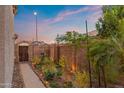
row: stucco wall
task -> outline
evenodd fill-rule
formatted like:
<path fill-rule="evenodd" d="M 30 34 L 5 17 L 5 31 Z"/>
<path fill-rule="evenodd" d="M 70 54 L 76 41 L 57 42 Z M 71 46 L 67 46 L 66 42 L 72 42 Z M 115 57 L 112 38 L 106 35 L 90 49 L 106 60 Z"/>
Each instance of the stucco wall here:
<path fill-rule="evenodd" d="M 4 52 L 4 38 L 5 28 L 4 25 L 5 27 L 4 22 L 4 14 L 5 10 L 4 12 L 4 6 L 0 6 L 0 87 L 3 87 L 4 79 L 4 54 L 3 56 Z"/>
<path fill-rule="evenodd" d="M 13 40 L 14 32 L 14 16 L 12 6 L 6 6 L 5 9 L 5 18 L 6 16 L 5 23 L 6 23 L 5 28 L 5 83 L 6 83 L 5 87 L 10 87 L 11 85 L 12 78 L 13 72 L 14 58 L 14 38 Z"/>
<path fill-rule="evenodd" d="M 2 66 L 2 68 L 0 68 L 0 81 L 1 85 L 0 87 L 11 87 L 12 78 L 13 74 L 14 56 L 14 38 L 13 40 L 14 32 L 14 25 L 13 21 L 14 23 L 13 15 L 14 17 L 13 13 L 12 6 L 0 6 L 0 20 L 3 20 L 1 21 L 0 22 L 0 36 L 1 34 L 0 39 L 0 51 L 3 51 L 1 52 L 0 53 L 0 66 Z"/>

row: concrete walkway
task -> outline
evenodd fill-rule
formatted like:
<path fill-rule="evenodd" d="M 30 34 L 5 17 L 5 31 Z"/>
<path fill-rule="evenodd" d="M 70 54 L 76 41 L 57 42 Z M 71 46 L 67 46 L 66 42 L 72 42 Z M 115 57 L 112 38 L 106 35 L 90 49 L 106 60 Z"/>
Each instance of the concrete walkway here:
<path fill-rule="evenodd" d="M 24 82 L 26 88 L 45 88 L 45 87 L 38 77 L 37 76 L 32 70 L 28 63 L 21 63 L 20 66 L 21 73 L 23 78 Z"/>

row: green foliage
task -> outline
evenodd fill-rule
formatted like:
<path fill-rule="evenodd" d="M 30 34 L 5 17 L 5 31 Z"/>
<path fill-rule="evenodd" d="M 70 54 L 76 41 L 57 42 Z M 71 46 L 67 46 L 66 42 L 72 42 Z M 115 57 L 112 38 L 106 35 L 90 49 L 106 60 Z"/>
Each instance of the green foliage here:
<path fill-rule="evenodd" d="M 66 66 L 66 61 L 64 56 L 62 56 L 59 61 L 59 65 L 63 68 L 67 67 Z"/>
<path fill-rule="evenodd" d="M 47 57 L 45 57 L 43 61 L 42 71 L 44 72 L 49 71 L 53 73 L 57 72 L 56 66 L 52 60 L 51 60 Z"/>
<path fill-rule="evenodd" d="M 50 83 L 50 87 L 55 88 L 59 88 L 59 84 L 57 82 L 53 81 L 51 82 Z"/>
<path fill-rule="evenodd" d="M 105 68 L 105 76 L 107 81 L 110 82 L 114 82 L 116 79 L 119 72 L 119 63 L 118 65 L 119 61 L 120 57 L 119 58 L 120 54 L 118 51 L 117 49 L 116 51 L 116 47 L 114 43 L 111 42 L 113 41 L 109 38 L 110 39 L 99 39 L 99 40 L 97 39 L 92 41 L 90 44 L 89 50 L 90 54 L 88 55 L 90 55 L 90 59 L 93 64 L 94 78 L 95 77 L 97 78 L 96 75 L 95 75 L 94 74 L 95 74 L 97 74 L 98 77 L 98 74 L 99 67 L 104 66 Z"/>
<path fill-rule="evenodd" d="M 42 66 L 42 64 L 36 64 L 35 68 L 36 66 L 36 69 L 41 70 Z"/>
<path fill-rule="evenodd" d="M 42 66 L 42 71 L 44 74 L 46 80 L 52 80 L 53 78 L 57 78 L 56 79 L 61 77 L 62 76 L 62 72 L 60 71 L 56 68 L 56 64 L 51 60 L 49 59 L 51 58 L 45 57 L 43 61 L 44 61 L 44 64 Z"/>
<path fill-rule="evenodd" d="M 99 20 L 96 25 L 96 28 L 99 34 L 99 36 L 104 37 L 108 37 L 112 36 L 119 37 L 119 32 L 120 28 L 119 27 L 120 19 L 121 21 L 124 17 L 124 6 L 103 6 L 103 17 L 99 19 Z"/>
<path fill-rule="evenodd" d="M 62 87 L 67 88 L 73 88 L 73 83 L 70 81 L 66 82 L 64 82 L 64 86 Z"/>
<path fill-rule="evenodd" d="M 48 80 L 53 80 L 53 79 L 55 75 L 55 73 L 51 72 L 49 70 L 44 72 L 45 80 L 50 81 Z"/>
<path fill-rule="evenodd" d="M 40 57 L 36 56 L 35 55 L 32 59 L 32 64 L 34 64 L 35 65 L 40 63 L 41 61 L 40 62 Z"/>
<path fill-rule="evenodd" d="M 87 72 L 83 71 L 85 72 L 81 72 L 79 71 L 75 73 L 75 77 L 73 82 L 75 87 L 81 88 L 86 87 L 88 87 L 88 83 L 89 81 Z"/>
<path fill-rule="evenodd" d="M 36 56 L 32 58 L 32 63 L 36 68 L 37 70 L 41 70 L 42 66 L 41 58 L 37 56 Z"/>
<path fill-rule="evenodd" d="M 67 67 L 67 63 L 64 56 L 62 56 L 61 58 L 60 56 L 59 64 L 60 68 L 58 70 L 61 72 L 59 73 L 63 73 L 62 74 L 70 68 Z"/>
<path fill-rule="evenodd" d="M 60 78 L 61 77 L 63 73 L 61 71 L 57 71 L 56 73 L 56 77 Z"/>
<path fill-rule="evenodd" d="M 124 48 L 123 50 L 124 44 L 124 10 L 124 6 L 103 6 L 102 11 L 103 11 L 103 15 L 102 18 L 100 18 L 96 24 L 96 28 L 98 32 L 98 35 L 96 39 L 95 38 L 90 41 L 89 47 L 89 51 L 90 59 L 93 64 L 93 73 L 96 73 L 92 75 L 95 77 L 96 79 L 98 75 L 98 71 L 103 67 L 105 68 L 105 74 L 104 72 L 107 82 L 116 82 L 116 80 L 118 76 L 120 67 L 122 68 L 122 66 L 124 63 Z M 101 71 L 100 72 L 102 75 Z M 121 62 L 121 66 L 120 64 Z"/>
<path fill-rule="evenodd" d="M 77 32 L 73 31 L 74 32 L 66 32 L 66 34 L 59 36 L 57 36 L 56 41 L 59 41 L 61 43 L 65 43 L 76 47 L 77 48 L 82 47 L 81 42 L 82 44 L 82 41 L 86 40 L 86 36 Z"/>
<path fill-rule="evenodd" d="M 111 61 L 110 60 L 109 65 L 108 63 L 105 67 L 105 73 L 106 71 L 105 75 L 106 74 L 107 81 L 111 83 L 116 83 L 117 81 L 117 80 L 119 73 L 119 66 L 118 68 L 119 64 L 117 62 Z"/>

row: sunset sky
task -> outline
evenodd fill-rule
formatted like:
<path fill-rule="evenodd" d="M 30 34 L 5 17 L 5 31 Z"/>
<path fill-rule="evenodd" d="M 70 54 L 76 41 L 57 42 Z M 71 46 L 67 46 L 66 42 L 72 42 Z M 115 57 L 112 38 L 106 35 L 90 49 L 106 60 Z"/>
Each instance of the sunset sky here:
<path fill-rule="evenodd" d="M 37 15 L 38 21 L 38 39 L 45 42 L 50 43 L 54 42 L 57 34 L 63 34 L 67 31 L 77 31 L 81 33 L 85 33 L 85 21 L 87 18 L 88 22 L 88 27 L 89 31 L 95 30 L 95 24 L 99 17 L 100 18 L 102 15 L 101 6 L 81 6 L 77 5 L 73 6 L 68 6 L 62 5 L 64 6 L 57 5 L 59 6 L 53 5 L 49 6 L 43 5 L 45 6 L 41 5 L 43 6 L 18 6 L 18 11 L 16 16 L 15 17 L 15 31 L 18 35 L 19 36 L 19 40 L 30 40 L 30 41 L 34 39 L 35 41 L 35 17 L 33 14 L 34 10 L 35 11 L 39 14 Z"/>

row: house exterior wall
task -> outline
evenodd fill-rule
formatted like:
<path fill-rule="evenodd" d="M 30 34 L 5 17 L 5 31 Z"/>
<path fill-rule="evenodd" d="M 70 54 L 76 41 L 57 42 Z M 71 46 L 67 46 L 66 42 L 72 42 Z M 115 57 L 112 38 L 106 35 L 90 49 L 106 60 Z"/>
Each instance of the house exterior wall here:
<path fill-rule="evenodd" d="M 4 40 L 5 36 L 4 37 L 5 29 L 4 18 L 5 20 L 4 16 L 5 18 L 4 14 L 5 10 L 4 6 L 0 6 L 0 87 L 3 87 L 4 79 L 4 60 L 5 62 L 4 56 L 6 55 L 3 55 L 5 51 L 4 50 L 4 44 L 5 44 Z"/>
<path fill-rule="evenodd" d="M 14 38 L 13 40 L 14 34 L 14 21 L 13 17 L 14 17 L 13 11 L 13 7 L 11 6 L 0 6 L 0 87 L 11 87 L 12 78 L 13 74 L 14 58 Z"/>

